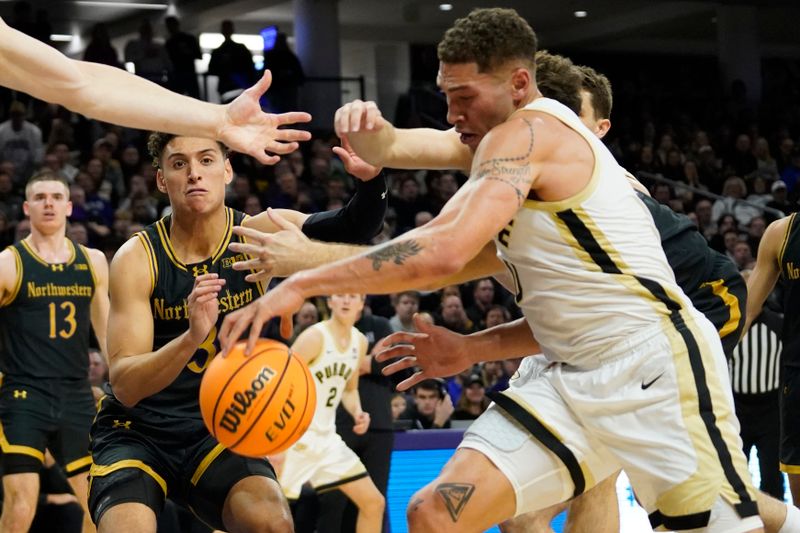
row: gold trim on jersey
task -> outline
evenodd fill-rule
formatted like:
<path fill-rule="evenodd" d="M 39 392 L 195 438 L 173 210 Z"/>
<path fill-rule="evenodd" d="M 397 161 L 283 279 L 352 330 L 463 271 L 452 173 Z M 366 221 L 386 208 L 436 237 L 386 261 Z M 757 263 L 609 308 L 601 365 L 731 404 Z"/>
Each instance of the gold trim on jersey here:
<path fill-rule="evenodd" d="M 751 513 L 755 507 L 756 492 L 750 483 L 746 462 L 740 449 L 732 444 L 739 440 L 732 430 L 733 424 L 717 424 L 718 419 L 730 420 L 734 415 L 718 376 L 714 370 L 716 366 L 713 350 L 679 295 L 669 287 L 635 274 L 584 208 L 554 214 L 559 228 L 566 228 L 571 238 L 562 233 L 567 243 L 581 247 L 575 254 L 593 270 L 606 272 L 635 293 L 644 297 L 663 318 L 662 327 L 672 347 L 673 359 L 676 371 L 682 417 L 696 455 L 697 469 L 687 480 L 659 495 L 656 501 L 657 508 L 663 515 L 675 517 L 710 510 L 717 492 L 742 513 Z M 685 331 L 678 328 L 681 321 L 685 326 Z M 713 454 L 716 460 L 709 460 Z"/>
<path fill-rule="evenodd" d="M 789 218 L 786 229 L 784 235 L 783 241 L 779 251 L 778 258 L 778 264 L 782 276 L 783 274 L 783 260 L 786 248 L 791 235 L 791 231 L 794 224 L 797 213 L 792 213 Z"/>
<path fill-rule="evenodd" d="M 780 464 L 779 462 L 779 470 L 788 474 L 800 474 L 800 466 L 796 465 L 791 465 L 785 464 L 781 462 Z"/>
<path fill-rule="evenodd" d="M 191 483 L 196 486 L 202 476 L 213 462 L 226 448 L 221 444 L 217 444 L 202 460 L 193 474 L 191 478 Z"/>
<path fill-rule="evenodd" d="M 150 293 L 152 295 L 158 280 L 158 265 L 152 243 L 149 236 L 146 231 L 142 231 L 135 234 L 137 235 L 144 248 L 148 259 L 148 264 L 151 282 Z"/>
<path fill-rule="evenodd" d="M 93 263 L 89 254 L 88 248 L 84 246 L 79 244 L 79 246 L 87 262 L 87 266 L 92 278 L 94 286 L 97 287 L 98 283 Z"/>
<path fill-rule="evenodd" d="M 710 287 L 714 295 L 720 298 L 729 310 L 729 317 L 723 326 L 719 331 L 720 338 L 724 338 L 729 334 L 737 330 L 742 318 L 740 303 L 738 297 L 729 291 L 724 279 L 720 279 L 713 281 L 704 283 L 699 287 Z"/>
<path fill-rule="evenodd" d="M 184 271 L 188 271 L 186 264 L 179 259 L 172 245 L 169 235 L 169 230 L 166 226 L 164 217 L 155 223 L 155 225 L 161 242 L 168 258 L 174 265 Z M 221 239 L 211 256 L 211 263 L 216 262 L 224 253 L 229 243 L 232 234 L 234 216 L 231 208 L 225 207 L 225 213 L 226 219 L 225 226 L 225 230 Z"/>
<path fill-rule="evenodd" d="M 63 263 L 50 263 L 41 258 L 27 241 L 27 239 L 22 239 L 20 243 L 32 257 L 36 261 L 47 267 L 52 265 L 63 264 L 67 266 L 71 265 L 74 261 L 76 257 L 76 250 L 71 240 L 70 240 L 65 237 L 65 241 L 66 241 L 70 250 L 70 255 L 67 261 Z"/>
<path fill-rule="evenodd" d="M 143 471 L 156 481 L 164 492 L 165 498 L 167 495 L 167 485 L 165 480 L 151 467 L 140 460 L 130 459 L 126 459 L 114 463 L 110 465 L 102 465 L 92 464 L 89 473 L 90 477 L 102 477 L 125 468 L 135 468 Z"/>
<path fill-rule="evenodd" d="M 517 112 L 531 111 L 544 113 L 555 118 L 581 137 L 591 150 L 594 160 L 590 180 L 582 190 L 568 198 L 556 201 L 547 201 L 526 199 L 523 204 L 525 208 L 554 212 L 561 211 L 579 206 L 593 194 L 598 185 L 600 172 L 598 156 L 592 143 L 594 139 L 588 131 L 582 131 L 573 127 L 564 116 L 560 115 L 560 109 L 549 109 L 546 105 L 542 106 L 538 104 L 546 104 L 547 98 L 538 101 L 534 101 Z"/>
<path fill-rule="evenodd" d="M 69 474 L 86 466 L 91 465 L 92 461 L 91 454 L 84 457 L 68 463 L 65 467 L 67 474 Z"/>
<path fill-rule="evenodd" d="M 8 248 L 13 252 L 16 267 L 17 277 L 14 286 L 7 296 L 7 297 L 0 301 L 0 306 L 7 306 L 14 302 L 18 294 L 22 284 L 23 276 L 23 265 L 21 256 L 16 248 L 10 245 Z"/>
<path fill-rule="evenodd" d="M 2 423 L 0 421 L 0 448 L 4 454 L 14 453 L 33 457 L 44 463 L 44 453 L 35 448 L 28 446 L 10 444 L 5 435 Z"/>

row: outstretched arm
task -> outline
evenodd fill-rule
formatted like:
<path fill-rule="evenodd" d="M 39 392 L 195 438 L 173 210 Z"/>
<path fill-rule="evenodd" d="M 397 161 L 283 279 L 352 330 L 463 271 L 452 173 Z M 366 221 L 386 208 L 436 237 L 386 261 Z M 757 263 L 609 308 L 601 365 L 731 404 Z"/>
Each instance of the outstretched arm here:
<path fill-rule="evenodd" d="M 283 316 L 282 334 L 289 333 L 291 314 L 298 309 L 307 296 L 350 292 L 385 294 L 427 285 L 458 272 L 508 223 L 522 204 L 535 178 L 534 166 L 531 162 L 533 149 L 533 127 L 527 119 L 517 118 L 500 125 L 484 138 L 476 156 L 470 181 L 455 194 L 434 220 L 395 239 L 353 258 L 293 275 L 274 290 L 250 305 L 227 316 L 220 333 L 220 339 L 226 346 L 235 341 L 252 322 L 250 346 L 254 343 L 264 322 L 275 316 Z"/>
<path fill-rule="evenodd" d="M 525 356 L 539 353 L 541 349 L 524 317 L 509 323 L 496 326 L 470 335 L 461 335 L 441 327 L 430 324 L 415 315 L 414 322 L 417 332 L 397 332 L 381 340 L 376 346 L 376 360 L 381 362 L 397 358 L 403 358 L 384 368 L 383 373 L 389 375 L 407 369 L 420 368 L 413 375 L 398 384 L 397 389 L 401 391 L 407 390 L 426 379 L 455 375 L 480 362 L 500 360 Z"/>
<path fill-rule="evenodd" d="M 297 141 L 308 140 L 311 133 L 289 129 L 278 129 L 279 126 L 310 121 L 310 114 L 296 112 L 277 115 L 262 112 L 258 100 L 271 84 L 271 76 L 267 71 L 262 79 L 230 104 L 225 106 L 207 103 L 174 93 L 142 78 L 113 67 L 70 59 L 52 48 L 11 28 L 0 18 L 0 84 L 49 102 L 59 104 L 89 117 L 129 127 L 218 139 L 235 151 L 249 154 L 265 164 L 275 164 L 280 158 L 271 154 L 286 154 L 298 148 Z"/>
<path fill-rule="evenodd" d="M 453 129 L 439 130 L 428 128 L 400 129 L 395 127 L 383 118 L 375 102 L 355 100 L 337 109 L 334 121 L 336 132 L 340 138 L 349 140 L 355 151 L 365 160 L 375 165 L 401 169 L 457 169 L 463 171 L 469 170 L 472 160 L 472 154 L 467 146 L 460 142 L 459 134 Z"/>
<path fill-rule="evenodd" d="M 786 237 L 786 233 L 793 217 L 786 217 L 770 224 L 763 235 L 760 245 L 756 265 L 747 281 L 747 287 L 748 293 L 747 298 L 746 321 L 745 327 L 742 332 L 742 336 L 748 331 L 752 323 L 761 312 L 764 302 L 774 287 L 780 274 L 779 253 Z"/>

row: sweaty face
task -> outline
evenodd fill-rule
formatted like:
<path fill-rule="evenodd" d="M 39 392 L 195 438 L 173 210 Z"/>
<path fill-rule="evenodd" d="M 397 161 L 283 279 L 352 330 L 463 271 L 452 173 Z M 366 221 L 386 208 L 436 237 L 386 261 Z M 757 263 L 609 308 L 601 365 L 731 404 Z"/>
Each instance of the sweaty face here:
<path fill-rule="evenodd" d="M 26 195 L 26 199 L 23 205 L 24 213 L 30 217 L 31 223 L 37 230 L 47 233 L 65 227 L 67 217 L 72 213 L 72 204 L 69 199 L 69 192 L 63 183 L 56 181 L 40 181 L 30 185 Z"/>
<path fill-rule="evenodd" d="M 504 66 L 479 73 L 477 63 L 459 63 L 453 64 L 441 63 L 437 79 L 437 83 L 446 96 L 448 107 L 447 123 L 452 124 L 459 135 L 461 141 L 474 151 L 484 136 L 494 127 L 505 121 L 515 109 L 512 97 L 511 76 L 512 71 Z"/>
<path fill-rule="evenodd" d="M 189 137 L 175 137 L 167 144 L 162 153 L 157 182 L 161 191 L 167 193 L 174 210 L 185 208 L 197 212 L 207 212 L 222 205 L 224 200 L 225 186 L 232 178 L 232 172 L 229 161 L 224 156 L 217 142 L 209 139 Z"/>

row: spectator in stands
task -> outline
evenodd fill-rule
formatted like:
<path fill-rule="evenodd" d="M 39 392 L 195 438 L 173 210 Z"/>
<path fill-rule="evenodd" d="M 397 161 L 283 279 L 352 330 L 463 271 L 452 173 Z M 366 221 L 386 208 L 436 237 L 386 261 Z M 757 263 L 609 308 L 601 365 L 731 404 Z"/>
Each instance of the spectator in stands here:
<path fill-rule="evenodd" d="M 160 85 L 167 86 L 171 75 L 172 65 L 166 50 L 162 44 L 154 40 L 153 29 L 148 19 L 142 19 L 139 28 L 139 37 L 131 40 L 126 44 L 124 54 L 126 62 L 134 63 L 135 74 Z"/>
<path fill-rule="evenodd" d="M 13 101 L 9 108 L 9 120 L 0 124 L 0 158 L 9 161 L 14 164 L 15 172 L 12 178 L 16 186 L 20 186 L 24 184 L 43 160 L 44 150 L 42 139 L 42 133 L 39 127 L 25 119 L 26 111 L 26 105 L 19 101 Z"/>
<path fill-rule="evenodd" d="M 129 144 L 122 149 L 119 162 L 121 171 L 126 184 L 128 184 L 132 176 L 138 173 L 142 165 L 141 155 L 137 147 L 133 144 Z"/>
<path fill-rule="evenodd" d="M 769 144 L 766 138 L 762 137 L 758 137 L 755 144 L 753 151 L 757 167 L 755 171 L 755 176 L 759 176 L 770 182 L 776 180 L 779 176 L 777 164 L 776 160 L 771 156 Z"/>
<path fill-rule="evenodd" d="M 754 256 L 757 256 L 759 245 L 767 226 L 766 218 L 762 217 L 754 217 L 748 226 L 748 234 L 747 241 Z"/>
<path fill-rule="evenodd" d="M 98 23 L 93 26 L 92 30 L 91 39 L 84 52 L 83 57 L 83 61 L 98 63 L 120 68 L 122 67 L 119 58 L 117 50 L 112 46 L 109 35 L 107 26 L 103 23 Z"/>
<path fill-rule="evenodd" d="M 471 374 L 464 382 L 464 386 L 461 396 L 456 403 L 454 412 L 450 420 L 475 420 L 480 414 L 484 412 L 491 402 L 486 395 L 485 383 L 480 374 Z"/>
<path fill-rule="evenodd" d="M 218 83 L 217 88 L 221 102 L 226 103 L 232 100 L 245 89 L 251 86 L 255 80 L 256 76 L 252 55 L 245 45 L 233 41 L 234 26 L 231 20 L 223 20 L 220 29 L 224 39 L 223 43 L 212 52 L 207 73 L 218 77 Z"/>
<path fill-rule="evenodd" d="M 17 194 L 15 191 L 11 175 L 5 171 L 0 170 L 0 211 L 2 211 L 10 222 L 19 221 L 22 217 L 22 207 L 24 200 L 21 195 Z"/>
<path fill-rule="evenodd" d="M 712 203 L 707 198 L 702 198 L 696 202 L 695 209 L 694 209 L 697 219 L 698 230 L 704 235 L 707 240 L 710 240 L 717 231 L 717 225 L 712 216 Z"/>
<path fill-rule="evenodd" d="M 405 394 L 400 392 L 397 392 L 392 395 L 391 402 L 392 417 L 393 421 L 397 421 L 406 410 L 408 405 Z"/>
<path fill-rule="evenodd" d="M 492 360 L 483 362 L 481 366 L 481 372 L 484 385 L 487 391 L 493 391 L 498 383 L 503 377 L 502 361 Z"/>
<path fill-rule="evenodd" d="M 651 191 L 652 197 L 661 204 L 669 206 L 673 198 L 673 194 L 670 185 L 663 183 L 657 183 L 652 186 Z"/>
<path fill-rule="evenodd" d="M 421 211 L 429 209 L 427 205 L 420 193 L 420 187 L 418 182 L 413 173 L 405 173 L 395 174 L 393 182 L 396 188 L 396 193 L 392 193 L 389 198 L 389 205 L 394 209 L 397 214 L 397 224 L 400 232 L 404 232 L 414 227 L 415 222 L 414 217 Z"/>
<path fill-rule="evenodd" d="M 740 200 L 744 199 L 747 192 L 746 184 L 742 178 L 737 176 L 731 176 L 725 180 L 722 192 L 723 198 L 716 200 L 713 205 L 712 210 L 712 218 L 718 219 L 724 214 L 732 214 L 740 224 L 747 225 L 753 216 L 759 216 L 763 214 L 760 209 L 741 203 Z"/>
<path fill-rule="evenodd" d="M 68 144 L 61 142 L 50 145 L 52 147 L 48 150 L 57 156 L 60 166 L 59 173 L 70 183 L 72 183 L 79 170 L 77 167 L 72 164 L 72 154 Z"/>
<path fill-rule="evenodd" d="M 490 328 L 511 321 L 511 313 L 504 305 L 491 305 L 486 312 L 485 324 L 485 328 Z"/>
<path fill-rule="evenodd" d="M 750 246 L 747 241 L 740 241 L 736 242 L 733 248 L 732 257 L 739 270 L 741 270 L 753 268 L 754 264 L 754 258 Z"/>
<path fill-rule="evenodd" d="M 482 278 L 473 282 L 473 304 L 466 309 L 466 314 L 477 330 L 486 329 L 486 315 L 489 309 L 493 305 L 495 294 L 495 287 L 491 278 Z"/>
<path fill-rule="evenodd" d="M 120 164 L 113 156 L 115 148 L 111 141 L 106 136 L 97 140 L 94 144 L 92 154 L 93 158 L 101 162 L 102 168 L 100 182 L 98 188 L 98 194 L 114 203 L 116 203 L 126 195 L 126 187 Z M 92 177 L 96 180 L 98 179 L 96 168 Z M 86 165 L 88 170 L 89 164 Z"/>
<path fill-rule="evenodd" d="M 745 176 L 750 174 L 757 169 L 757 163 L 756 158 L 753 154 L 751 140 L 749 136 L 745 134 L 741 134 L 737 136 L 734 147 L 730 154 L 725 158 L 725 163 L 733 168 L 734 173 L 739 176 Z"/>
<path fill-rule="evenodd" d="M 196 98 L 200 96 L 197 74 L 194 61 L 202 59 L 202 54 L 197 37 L 180 30 L 180 22 L 175 16 L 169 16 L 164 20 L 169 36 L 165 44 L 166 51 L 170 59 L 172 66 L 171 88 L 176 92 Z"/>
<path fill-rule="evenodd" d="M 746 200 L 761 207 L 765 207 L 773 198 L 768 188 L 768 182 L 766 178 L 760 175 L 756 175 L 750 182 L 751 193 L 747 196 Z"/>
<path fill-rule="evenodd" d="M 308 327 L 319 322 L 319 311 L 314 303 L 307 300 L 301 307 L 294 317 L 294 324 L 293 335 L 295 338 Z"/>
<path fill-rule="evenodd" d="M 494 385 L 489 388 L 489 392 L 499 392 L 508 388 L 508 381 L 512 378 L 519 368 L 522 358 L 514 358 L 512 359 L 506 359 L 501 362 L 502 372 L 501 376 L 496 380 Z"/>
<path fill-rule="evenodd" d="M 294 111 L 298 108 L 298 90 L 306 78 L 301 64 L 298 58 L 288 45 L 287 34 L 278 31 L 273 49 L 264 51 L 264 68 L 272 71 L 273 82 L 267 95 L 272 112 L 279 113 Z"/>
<path fill-rule="evenodd" d="M 439 325 L 457 333 L 464 334 L 468 334 L 475 331 L 474 325 L 465 312 L 462 301 L 460 296 L 452 294 L 442 297 Z"/>
<path fill-rule="evenodd" d="M 251 188 L 250 181 L 245 175 L 236 175 L 231 182 L 226 199 L 226 205 L 243 212 L 247 199 L 251 193 Z"/>
<path fill-rule="evenodd" d="M 412 332 L 416 331 L 412 320 L 413 315 L 419 311 L 420 296 L 418 292 L 414 291 L 405 291 L 397 294 L 394 306 L 395 314 L 389 320 L 390 326 L 394 332 L 403 331 L 407 331 Z"/>
<path fill-rule="evenodd" d="M 77 243 L 85 246 L 89 246 L 89 233 L 85 224 L 81 222 L 70 222 L 67 227 L 66 232 L 66 236 Z"/>
<path fill-rule="evenodd" d="M 413 404 L 408 406 L 407 411 L 399 418 L 410 420 L 412 429 L 442 429 L 451 427 L 450 421 L 454 408 L 451 398 L 447 393 L 443 382 L 438 379 L 429 379 L 421 382 L 415 386 L 413 394 Z"/>
<path fill-rule="evenodd" d="M 771 185 L 772 200 L 766 206 L 778 210 L 787 215 L 797 211 L 797 203 L 791 203 L 788 199 L 788 189 L 786 183 L 782 180 L 777 180 Z M 766 216 L 769 222 L 777 219 L 775 215 L 767 212 Z"/>

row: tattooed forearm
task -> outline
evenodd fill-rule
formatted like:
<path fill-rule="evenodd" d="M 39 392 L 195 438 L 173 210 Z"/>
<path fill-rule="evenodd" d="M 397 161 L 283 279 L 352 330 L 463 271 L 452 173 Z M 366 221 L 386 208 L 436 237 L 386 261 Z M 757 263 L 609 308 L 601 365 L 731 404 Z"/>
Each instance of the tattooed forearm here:
<path fill-rule="evenodd" d="M 527 151 L 520 155 L 511 157 L 487 159 L 479 163 L 475 177 L 476 180 L 484 179 L 503 182 L 514 189 L 520 206 L 523 202 L 532 183 L 531 167 L 529 159 L 533 149 L 533 132 L 532 125 L 527 119 L 523 119 L 528 127 L 530 139 Z"/>
<path fill-rule="evenodd" d="M 453 522 L 457 521 L 468 501 L 474 492 L 475 488 L 474 484 L 454 483 L 441 483 L 434 489 L 442 498 Z"/>
<path fill-rule="evenodd" d="M 398 265 L 402 265 L 406 259 L 419 253 L 423 248 L 417 241 L 413 240 L 399 242 L 386 246 L 368 254 L 366 257 L 372 260 L 373 269 L 377 271 L 381 269 L 383 263 L 391 261 Z"/>

